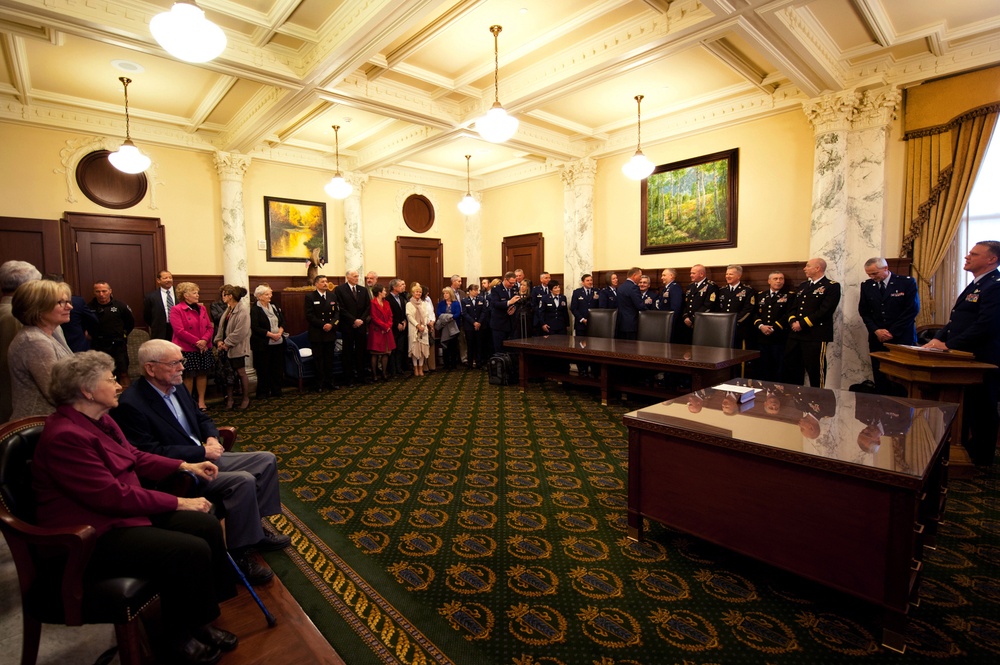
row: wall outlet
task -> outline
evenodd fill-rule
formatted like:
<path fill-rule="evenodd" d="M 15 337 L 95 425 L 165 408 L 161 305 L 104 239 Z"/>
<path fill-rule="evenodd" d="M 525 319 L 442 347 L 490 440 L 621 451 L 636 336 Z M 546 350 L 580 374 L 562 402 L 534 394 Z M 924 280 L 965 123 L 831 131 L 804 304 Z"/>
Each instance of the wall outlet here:
<path fill-rule="evenodd" d="M 266 250 L 267 248 L 267 243 L 265 239 L 260 239 L 257 243 L 258 250 Z"/>

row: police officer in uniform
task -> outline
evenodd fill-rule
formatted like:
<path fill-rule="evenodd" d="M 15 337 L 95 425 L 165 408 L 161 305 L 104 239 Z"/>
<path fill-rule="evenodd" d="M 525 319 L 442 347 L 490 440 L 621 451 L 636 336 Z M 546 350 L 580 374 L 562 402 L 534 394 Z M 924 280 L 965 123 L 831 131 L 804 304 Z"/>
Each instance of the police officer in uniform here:
<path fill-rule="evenodd" d="M 682 320 L 683 326 L 678 328 L 677 331 L 681 337 L 678 342 L 690 344 L 692 337 L 696 314 L 700 312 L 711 312 L 718 311 L 718 288 L 712 280 L 707 279 L 705 266 L 697 264 L 691 268 L 690 275 L 692 281 L 685 293 L 685 301 Z"/>
<path fill-rule="evenodd" d="M 760 358 L 750 365 L 754 378 L 766 381 L 779 381 L 781 365 L 787 339 L 788 311 L 792 301 L 792 296 L 786 288 L 784 275 L 779 271 L 772 271 L 768 277 L 768 288 L 758 293 L 754 319 L 752 323 L 754 335 L 754 347 L 760 350 Z"/>
<path fill-rule="evenodd" d="M 756 303 L 755 291 L 747 284 L 741 282 L 743 267 L 736 265 L 731 265 L 727 267 L 725 278 L 727 284 L 719 289 L 719 312 L 737 313 L 736 331 L 734 343 L 734 348 L 743 348 L 749 332 Z"/>
<path fill-rule="evenodd" d="M 94 284 L 94 297 L 86 306 L 95 313 L 98 323 L 97 331 L 91 342 L 91 348 L 108 354 L 114 359 L 116 380 L 125 388 L 130 382 L 128 374 L 129 362 L 127 347 L 127 336 L 133 330 L 135 323 L 133 313 L 127 304 L 114 298 L 111 286 L 107 282 L 101 281 Z"/>
<path fill-rule="evenodd" d="M 841 297 L 841 285 L 825 276 L 826 262 L 821 257 L 808 260 L 804 269 L 807 280 L 800 284 L 788 314 L 789 335 L 783 360 L 782 381 L 802 385 L 804 373 L 808 375 L 811 386 L 821 388 L 824 382 L 826 361 L 825 354 L 826 344 L 833 340 L 833 318 Z"/>

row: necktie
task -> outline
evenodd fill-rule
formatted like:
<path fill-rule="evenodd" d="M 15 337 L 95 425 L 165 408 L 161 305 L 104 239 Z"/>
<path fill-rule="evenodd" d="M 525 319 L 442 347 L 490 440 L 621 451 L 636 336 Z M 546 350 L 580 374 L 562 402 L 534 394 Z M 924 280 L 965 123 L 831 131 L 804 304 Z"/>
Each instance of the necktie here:
<path fill-rule="evenodd" d="M 879 285 L 880 295 L 884 297 L 886 289 L 885 282 L 879 282 Z"/>
<path fill-rule="evenodd" d="M 588 300 L 590 297 L 590 291 L 589 289 L 585 289 L 585 296 Z"/>
<path fill-rule="evenodd" d="M 175 303 L 174 301 L 172 288 L 167 290 L 166 294 L 166 298 L 167 310 L 173 307 Z"/>

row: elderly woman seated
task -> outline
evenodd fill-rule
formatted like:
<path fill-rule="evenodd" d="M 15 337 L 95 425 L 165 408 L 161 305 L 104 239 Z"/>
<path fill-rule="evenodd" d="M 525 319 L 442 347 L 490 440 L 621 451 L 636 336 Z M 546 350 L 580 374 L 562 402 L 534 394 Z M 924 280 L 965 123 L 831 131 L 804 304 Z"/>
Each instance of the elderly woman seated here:
<path fill-rule="evenodd" d="M 237 636 L 209 625 L 219 614 L 218 601 L 235 595 L 234 579 L 228 562 L 220 522 L 208 512 L 211 505 L 206 498 L 184 498 L 142 487 L 140 479 L 156 484 L 178 471 L 186 471 L 207 482 L 216 476 L 217 468 L 208 461 L 194 464 L 143 452 L 130 445 L 107 411 L 117 405 L 120 388 L 114 377 L 114 360 L 103 352 L 87 351 L 58 361 L 52 366 L 49 393 L 58 408 L 47 419 L 33 459 L 33 484 L 37 499 L 37 521 L 44 527 L 66 527 L 87 524 L 94 528 L 99 536 L 86 573 L 93 578 L 131 576 L 154 580 L 159 590 L 167 648 L 175 659 L 188 663 L 213 663 L 237 645 Z"/>

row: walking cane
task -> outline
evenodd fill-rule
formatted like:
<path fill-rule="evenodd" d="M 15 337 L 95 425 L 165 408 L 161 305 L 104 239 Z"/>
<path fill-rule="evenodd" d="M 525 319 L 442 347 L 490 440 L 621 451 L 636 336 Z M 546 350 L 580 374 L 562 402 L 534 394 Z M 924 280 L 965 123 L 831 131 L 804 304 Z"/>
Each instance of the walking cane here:
<path fill-rule="evenodd" d="M 234 570 L 255 601 L 265 617 L 269 628 L 276 626 L 276 618 L 269 611 L 256 593 L 243 572 L 227 550 L 226 554 L 229 561 Z"/>

